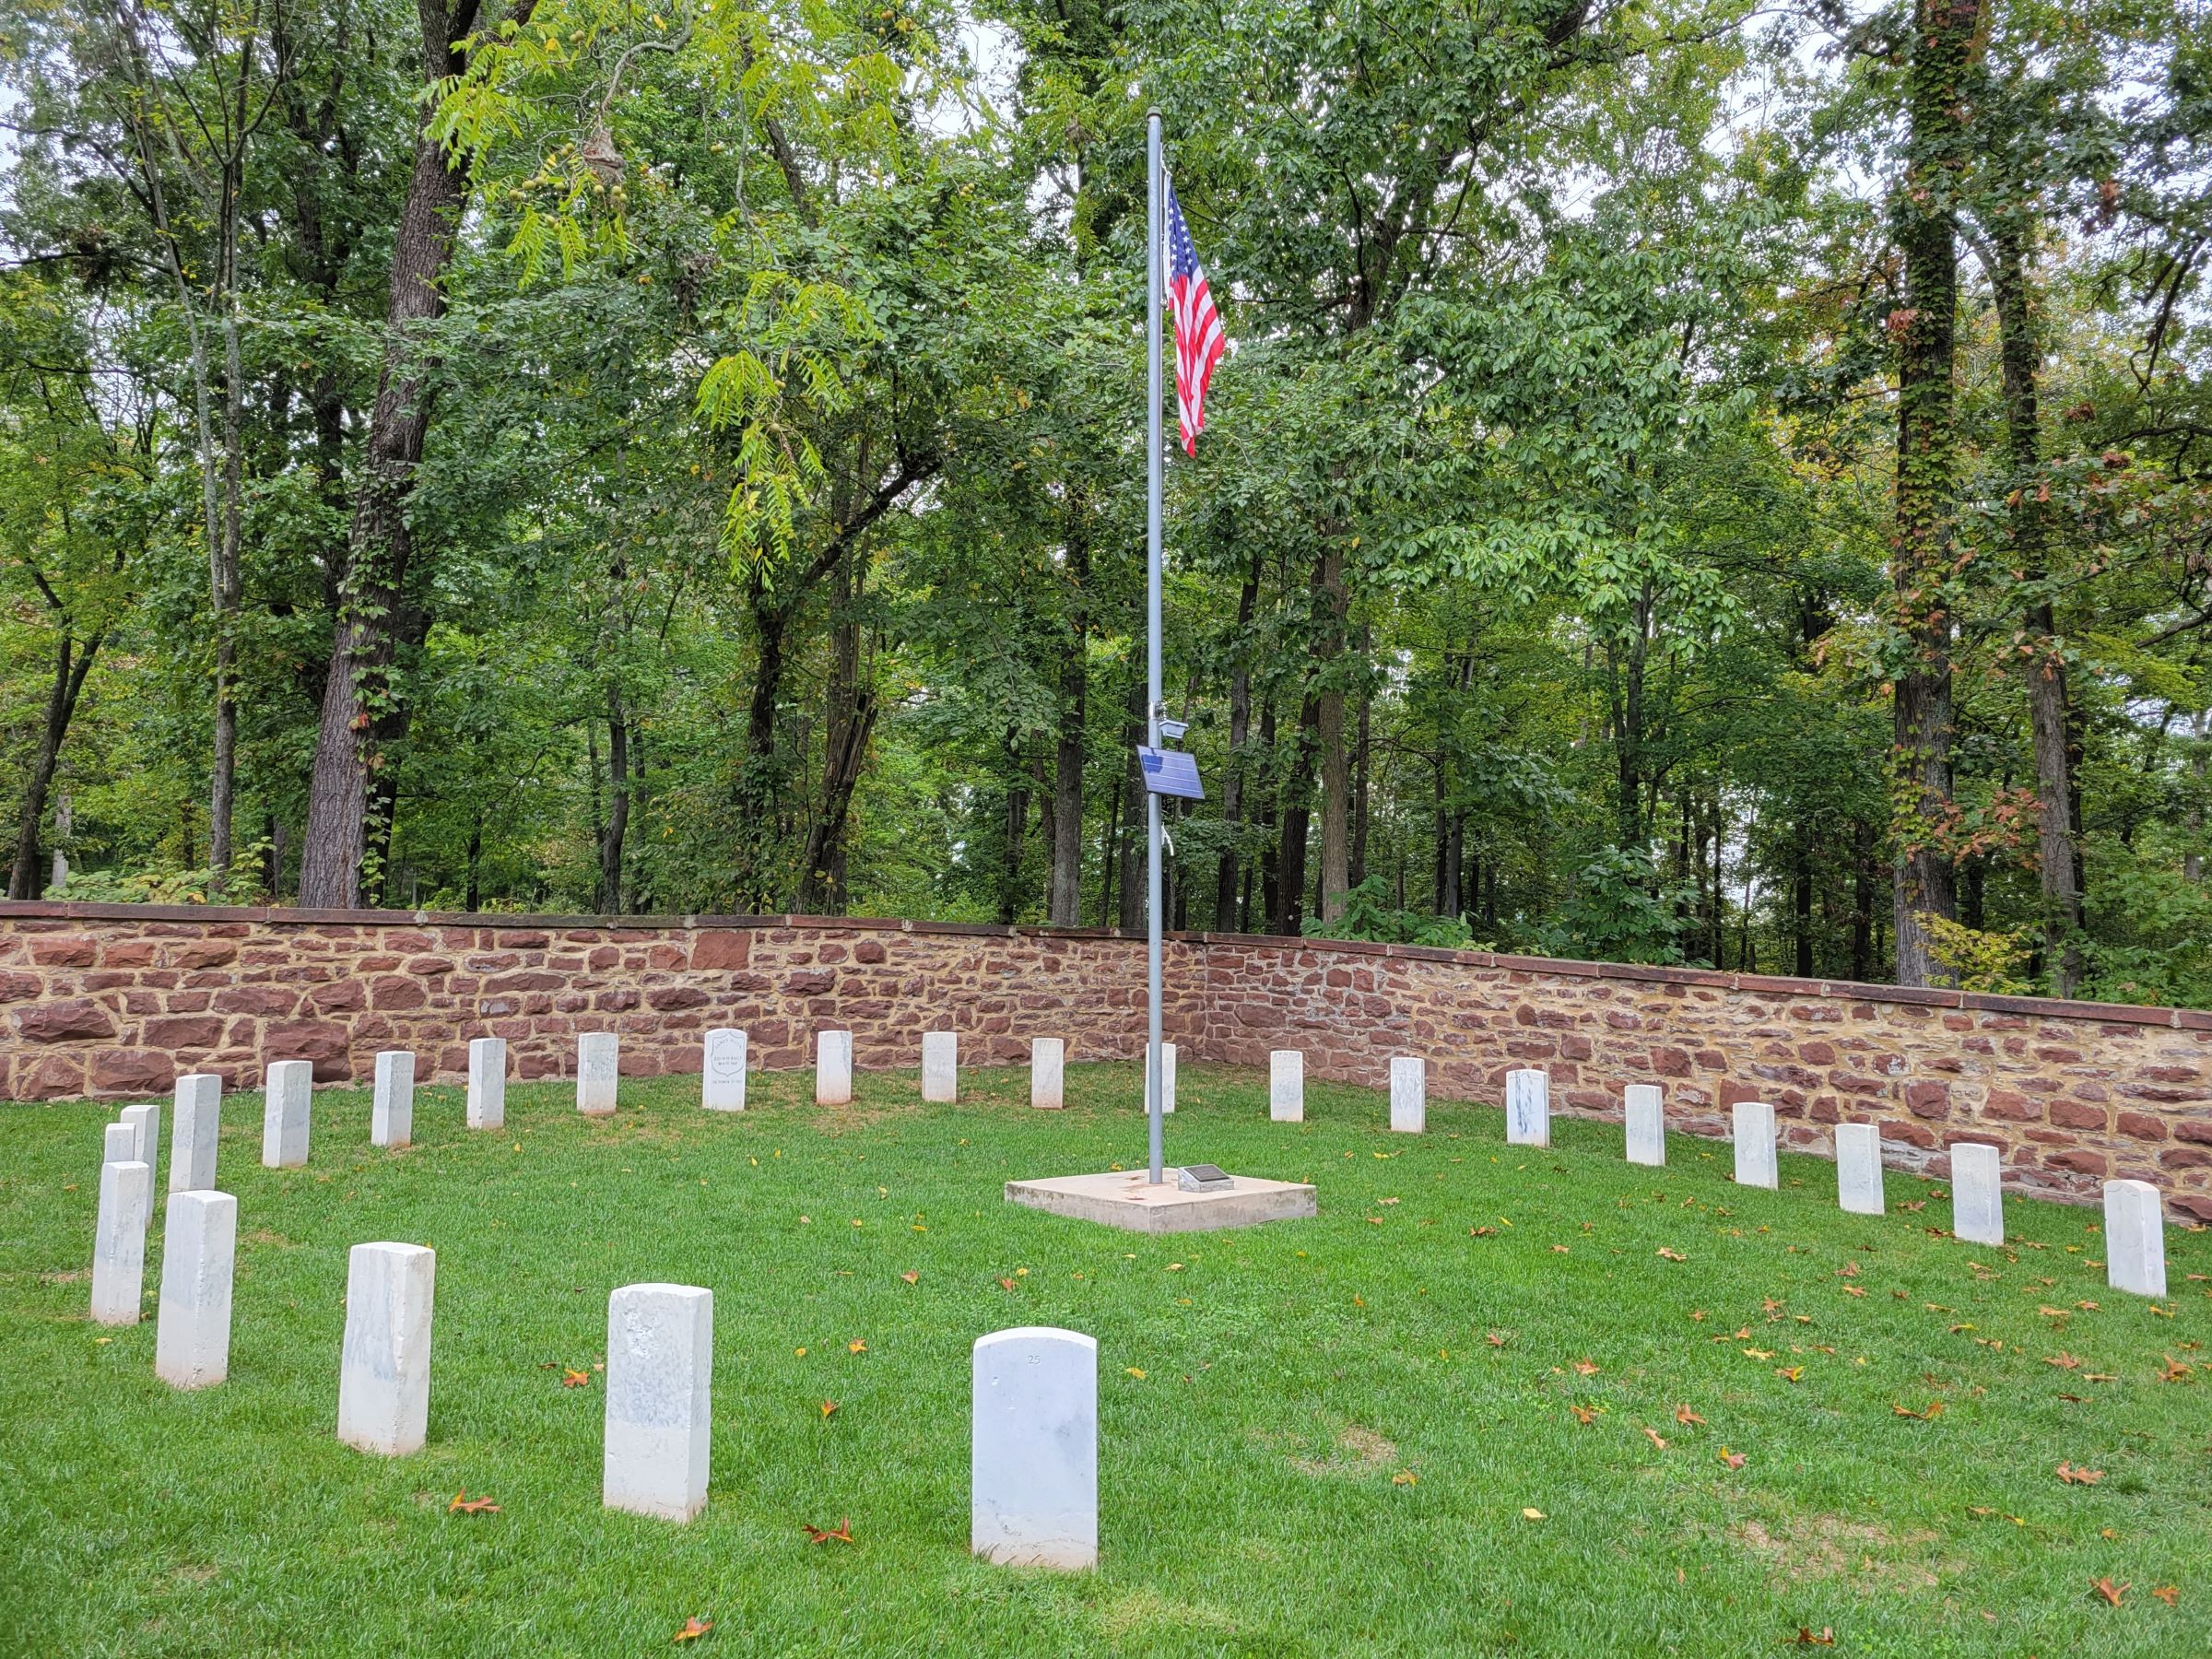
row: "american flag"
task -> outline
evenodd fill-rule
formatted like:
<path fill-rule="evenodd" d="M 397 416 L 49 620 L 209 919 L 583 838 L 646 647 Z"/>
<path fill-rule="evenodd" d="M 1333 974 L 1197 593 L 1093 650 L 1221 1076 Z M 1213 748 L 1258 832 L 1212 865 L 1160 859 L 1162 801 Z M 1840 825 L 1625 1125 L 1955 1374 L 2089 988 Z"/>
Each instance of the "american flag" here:
<path fill-rule="evenodd" d="M 1224 330 L 1171 183 L 1165 178 L 1169 262 L 1168 297 L 1171 311 L 1176 350 L 1176 387 L 1179 429 L 1186 454 L 1194 455 L 1195 439 L 1205 425 L 1204 400 L 1213 369 L 1224 354 Z"/>

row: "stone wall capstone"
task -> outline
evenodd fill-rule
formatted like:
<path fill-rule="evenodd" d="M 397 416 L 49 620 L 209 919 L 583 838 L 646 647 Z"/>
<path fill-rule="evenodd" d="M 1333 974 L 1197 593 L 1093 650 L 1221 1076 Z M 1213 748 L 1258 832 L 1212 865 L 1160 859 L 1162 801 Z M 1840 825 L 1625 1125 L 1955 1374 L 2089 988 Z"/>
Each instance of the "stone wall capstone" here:
<path fill-rule="evenodd" d="M 697 1071 L 706 1030 L 743 1028 L 762 1067 L 809 1065 L 815 1031 L 850 1028 L 859 1067 L 917 1066 L 924 1030 L 957 1030 L 965 1065 L 1026 1064 L 1032 1036 L 1066 1038 L 1071 1060 L 1137 1057 L 1144 1040 L 1144 940 L 1114 932 L 791 917 L 578 918 L 0 902 L 0 1100 L 151 1095 L 186 1071 L 219 1071 L 233 1088 L 257 1086 L 268 1061 L 306 1059 L 319 1082 L 365 1081 L 380 1048 L 412 1049 L 424 1083 L 465 1081 L 470 1038 L 504 1037 L 521 1078 L 571 1076 L 579 1031 L 618 1031 L 625 1074 Z M 1554 1111 L 1618 1121 L 1626 1084 L 1661 1083 L 1670 1128 L 1720 1136 L 1737 1100 L 1771 1100 L 1790 1148 L 1830 1153 L 1837 1123 L 1878 1124 L 1887 1162 L 1945 1178 L 1956 1141 L 1999 1145 L 2014 1189 L 2088 1201 L 2108 1177 L 2154 1181 L 2178 1217 L 2212 1220 L 2212 1013 L 1244 935 L 1173 937 L 1166 953 L 1166 1034 L 1185 1058 L 1264 1067 L 1272 1049 L 1301 1049 L 1311 1077 L 1382 1087 L 1394 1053 L 1427 1057 L 1431 1099 L 1500 1100 L 1506 1071 L 1533 1065 L 1549 1071 Z"/>

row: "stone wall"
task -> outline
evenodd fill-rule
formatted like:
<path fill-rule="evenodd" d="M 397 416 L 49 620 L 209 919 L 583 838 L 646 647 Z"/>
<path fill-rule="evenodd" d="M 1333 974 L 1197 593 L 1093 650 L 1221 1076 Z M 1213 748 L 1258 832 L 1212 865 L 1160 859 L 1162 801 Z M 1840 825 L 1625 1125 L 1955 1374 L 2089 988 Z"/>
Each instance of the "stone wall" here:
<path fill-rule="evenodd" d="M 749 1030 L 758 1065 L 809 1065 L 815 1030 L 851 1028 L 860 1066 L 915 1066 L 923 1030 L 959 1031 L 964 1064 L 1020 1063 L 1033 1034 L 1066 1037 L 1072 1060 L 1135 1057 L 1143 1045 L 1143 940 L 1110 933 L 782 917 L 582 919 L 0 903 L 0 1100 L 143 1096 L 197 1068 L 250 1087 L 268 1059 L 308 1058 L 319 1081 L 365 1080 L 379 1048 L 414 1049 L 426 1080 L 461 1082 L 470 1037 L 504 1036 L 518 1077 L 570 1076 L 578 1031 L 618 1030 L 627 1074 L 696 1071 L 703 1030 L 724 1023 Z M 1623 1084 L 1664 1083 L 1672 1126 L 1722 1135 L 1735 1100 L 1772 1100 L 1788 1146 L 1827 1152 L 1836 1122 L 1879 1123 L 1889 1162 L 1944 1177 L 1954 1140 L 1993 1141 L 2005 1148 L 2013 1187 L 2084 1200 L 2112 1175 L 2153 1180 L 2179 1215 L 2212 1220 L 2212 1014 L 1319 941 L 1191 935 L 1169 945 L 1166 1028 L 1187 1059 L 1262 1065 L 1270 1048 L 1302 1048 L 1313 1077 L 1381 1086 L 1394 1053 L 1427 1054 L 1435 1098 L 1499 1100 L 1506 1070 L 1531 1064 L 1551 1071 L 1555 1110 L 1618 1120 Z"/>

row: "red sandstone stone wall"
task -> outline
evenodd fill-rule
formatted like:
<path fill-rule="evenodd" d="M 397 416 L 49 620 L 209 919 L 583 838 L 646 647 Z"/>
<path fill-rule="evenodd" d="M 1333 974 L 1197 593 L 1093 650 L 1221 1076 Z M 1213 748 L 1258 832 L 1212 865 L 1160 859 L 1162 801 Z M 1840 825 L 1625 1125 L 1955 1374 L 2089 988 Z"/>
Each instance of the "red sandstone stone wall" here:
<path fill-rule="evenodd" d="M 849 1027 L 861 1066 L 915 1066 L 923 1030 L 959 1030 L 965 1064 L 1021 1062 L 1032 1035 L 1066 1037 L 1072 1059 L 1135 1057 L 1143 1042 L 1143 941 L 1109 933 L 785 918 L 577 919 L 0 903 L 0 1100 L 144 1096 L 196 1068 L 253 1087 L 269 1059 L 307 1058 L 320 1081 L 366 1080 L 378 1049 L 412 1048 L 427 1080 L 463 1081 L 469 1038 L 504 1036 L 518 1077 L 571 1076 L 578 1031 L 618 1030 L 626 1074 L 697 1071 L 702 1031 L 722 1023 L 747 1029 L 759 1065 L 808 1065 L 816 1030 Z M 1200 935 L 1170 944 L 1166 1029 L 1187 1057 L 1260 1065 L 1273 1047 L 1303 1048 L 1312 1076 L 1381 1086 L 1393 1053 L 1426 1054 L 1436 1097 L 1498 1100 L 1506 1070 L 1532 1064 L 1550 1070 L 1555 1109 L 1618 1120 L 1625 1083 L 1662 1082 L 1675 1127 L 1724 1135 L 1734 1101 L 1772 1100 L 1788 1146 L 1827 1152 L 1836 1122 L 1878 1122 L 1889 1161 L 1944 1177 L 1954 1140 L 1993 1141 L 2005 1148 L 2014 1187 L 2083 1199 L 2112 1175 L 2155 1181 L 2179 1215 L 2212 1218 L 2212 1014 L 1350 944 Z"/>
<path fill-rule="evenodd" d="M 1501 1100 L 1505 1072 L 1529 1065 L 1549 1071 L 1553 1109 L 1619 1121 L 1625 1084 L 1663 1084 L 1670 1127 L 1724 1136 L 1735 1102 L 1772 1101 L 1784 1146 L 1833 1155 L 1832 1124 L 1865 1121 L 1881 1125 L 1886 1162 L 1947 1178 L 1947 1147 L 1958 1140 L 1993 1142 L 2006 1149 L 2007 1185 L 2053 1196 L 2093 1199 L 2107 1177 L 2151 1180 L 2180 1216 L 2212 1220 L 2212 1016 L 2206 1013 L 1382 947 L 1214 938 L 1206 949 L 1195 1052 L 1235 1064 L 1263 1064 L 1271 1047 L 1303 1047 L 1311 1075 L 1383 1086 L 1393 1053 L 1427 1054 L 1432 1095 Z"/>
<path fill-rule="evenodd" d="M 1145 1028 L 1142 943 L 1100 934 L 778 918 L 600 921 L 0 903 L 0 1100 L 137 1096 L 166 1089 L 184 1071 L 219 1071 L 231 1088 L 257 1085 L 269 1060 L 309 1059 L 318 1082 L 368 1079 L 379 1049 L 413 1049 L 422 1081 L 465 1082 L 469 1039 L 504 1037 L 515 1077 L 571 1077 L 578 1032 L 619 1032 L 621 1069 L 629 1076 L 700 1070 L 703 1031 L 720 1024 L 747 1030 L 757 1065 L 809 1065 L 817 1030 L 850 1028 L 859 1066 L 916 1066 L 924 1030 L 958 1030 L 965 1064 L 1026 1062 L 1030 1036 L 1064 1036 L 1072 1060 L 1138 1056 Z M 1181 1003 L 1194 950 L 1179 947 L 1169 979 L 1170 1038 L 1186 1040 Z"/>

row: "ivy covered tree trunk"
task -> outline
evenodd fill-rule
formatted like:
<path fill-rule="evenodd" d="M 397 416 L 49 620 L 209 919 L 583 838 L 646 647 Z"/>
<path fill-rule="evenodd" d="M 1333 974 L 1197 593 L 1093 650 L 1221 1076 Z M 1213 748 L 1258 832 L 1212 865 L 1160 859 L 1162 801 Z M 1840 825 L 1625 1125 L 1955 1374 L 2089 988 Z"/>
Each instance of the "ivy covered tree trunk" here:
<path fill-rule="evenodd" d="M 1990 276 L 1998 319 L 2006 413 L 2006 456 L 2014 485 L 2007 498 L 2008 525 L 2016 569 L 2034 594 L 2023 622 L 2021 663 L 2030 717 L 2039 806 L 2038 865 L 2045 918 L 2045 950 L 2053 971 L 2053 988 L 2060 997 L 2076 995 L 2084 970 L 2080 947 L 2081 905 L 2077 884 L 2066 672 L 2048 587 L 2047 528 L 2041 492 L 2041 451 L 2039 406 L 2041 358 L 2027 267 L 2028 232 L 2017 203 L 1991 236 Z"/>
<path fill-rule="evenodd" d="M 1947 596 L 1952 554 L 1951 514 L 1958 464 L 1954 377 L 1957 284 L 1954 192 L 1964 161 L 1963 83 L 1977 23 L 1978 0 L 1919 0 L 1906 85 L 1909 133 L 1904 177 L 1893 206 L 1904 264 L 1904 304 L 1889 320 L 1900 343 L 1898 451 L 1892 562 L 1897 616 L 1908 655 L 1893 684 L 1892 834 L 1897 849 L 1893 896 L 1897 983 L 1924 986 L 1943 976 L 1922 917 L 1956 920 L 1955 870 L 1948 846 L 1954 818 L 1951 621 Z"/>

